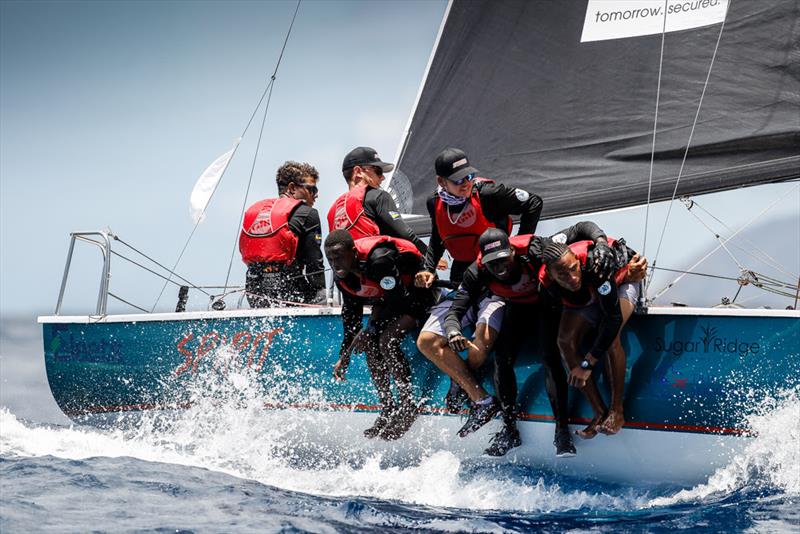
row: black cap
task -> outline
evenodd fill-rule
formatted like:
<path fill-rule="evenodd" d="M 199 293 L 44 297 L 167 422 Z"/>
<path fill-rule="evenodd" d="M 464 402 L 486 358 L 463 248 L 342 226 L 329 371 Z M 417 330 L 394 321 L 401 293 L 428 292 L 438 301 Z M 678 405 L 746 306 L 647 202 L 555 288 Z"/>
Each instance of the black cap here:
<path fill-rule="evenodd" d="M 440 176 L 452 181 L 456 181 L 461 179 L 470 174 L 479 172 L 474 167 L 470 166 L 467 156 L 462 150 L 455 148 L 445 148 L 437 157 L 435 161 L 435 168 L 437 176 Z"/>
<path fill-rule="evenodd" d="M 380 167 L 385 172 L 391 172 L 394 168 L 394 164 L 381 161 L 376 150 L 370 147 L 357 147 L 349 152 L 344 158 L 342 166 L 342 171 L 346 171 L 357 166 L 373 166 Z"/>
<path fill-rule="evenodd" d="M 509 257 L 512 253 L 508 236 L 504 231 L 496 228 L 488 228 L 480 237 L 478 243 L 481 254 L 481 263 L 487 263 L 499 259 Z"/>

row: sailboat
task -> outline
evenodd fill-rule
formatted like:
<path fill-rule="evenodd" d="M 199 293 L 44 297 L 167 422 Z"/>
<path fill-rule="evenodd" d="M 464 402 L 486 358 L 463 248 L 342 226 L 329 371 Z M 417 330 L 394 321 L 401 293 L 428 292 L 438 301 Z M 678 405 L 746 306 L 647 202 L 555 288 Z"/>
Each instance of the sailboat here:
<path fill-rule="evenodd" d="M 431 163 L 443 146 L 458 146 L 480 162 L 481 174 L 544 197 L 544 219 L 663 201 L 677 202 L 684 196 L 800 179 L 800 79 L 795 58 L 800 12 L 796 1 L 750 2 L 722 0 L 652 1 L 540 1 L 454 0 L 449 3 L 397 157 L 397 168 L 388 187 L 408 219 L 422 234 L 426 229 L 425 201 L 432 191 Z M 41 317 L 48 380 L 54 397 L 64 414 L 82 422 L 98 414 L 180 409 L 192 404 L 197 385 L 211 377 L 243 372 L 264 387 L 265 409 L 284 410 L 290 419 L 299 411 L 324 412 L 330 424 L 305 436 L 334 446 L 370 450 L 448 449 L 467 459 L 482 454 L 489 430 L 461 439 L 454 436 L 461 418 L 444 413 L 442 401 L 449 382 L 406 339 L 416 389 L 424 403 L 419 421 L 399 442 L 377 443 L 361 436 L 378 408 L 364 360 L 354 359 L 346 383 L 333 382 L 331 372 L 341 339 L 340 309 L 334 306 L 258 310 L 237 309 L 115 315 L 106 313 L 115 235 L 107 232 L 74 233 L 55 315 Z M 602 479 L 690 483 L 701 481 L 746 445 L 752 434 L 744 419 L 750 406 L 764 398 L 800 388 L 800 315 L 796 309 L 705 308 L 664 305 L 650 294 L 624 331 L 623 342 L 629 361 L 625 429 L 617 436 L 578 443 L 577 458 L 556 459 L 551 445 L 553 422 L 545 392 L 543 372 L 532 347 L 527 347 L 517 362 L 523 444 L 504 459 Z M 69 317 L 59 314 L 74 244 L 87 240 L 102 249 L 104 260 L 95 313 Z M 797 277 L 784 281 L 747 271 L 741 282 L 786 295 L 791 307 Z M 575 401 L 571 421 L 580 425 L 590 418 L 588 406 Z M 646 243 L 642 250 L 657 270 L 660 244 Z"/>

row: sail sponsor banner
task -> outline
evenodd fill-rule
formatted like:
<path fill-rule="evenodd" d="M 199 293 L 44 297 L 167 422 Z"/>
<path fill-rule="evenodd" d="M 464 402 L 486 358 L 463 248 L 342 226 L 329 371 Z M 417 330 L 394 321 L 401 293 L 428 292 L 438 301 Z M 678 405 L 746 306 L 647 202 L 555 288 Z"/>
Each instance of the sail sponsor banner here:
<path fill-rule="evenodd" d="M 581 42 L 586 42 L 626 38 L 692 29 L 719 23 L 724 20 L 728 5 L 728 0 L 589 0 L 584 22 Z"/>
<path fill-rule="evenodd" d="M 190 214 L 194 223 L 198 224 L 204 220 L 207 206 L 241 139 L 237 139 L 233 147 L 227 152 L 220 156 L 208 166 L 196 182 L 194 187 L 190 196 Z"/>

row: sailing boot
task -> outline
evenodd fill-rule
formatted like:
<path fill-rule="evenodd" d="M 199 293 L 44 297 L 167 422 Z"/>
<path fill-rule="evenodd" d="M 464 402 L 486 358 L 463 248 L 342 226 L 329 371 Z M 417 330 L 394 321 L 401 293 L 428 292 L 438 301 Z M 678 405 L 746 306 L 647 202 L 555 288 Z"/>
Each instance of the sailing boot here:
<path fill-rule="evenodd" d="M 458 432 L 458 436 L 462 438 L 474 432 L 492 420 L 501 409 L 500 403 L 495 397 L 491 395 L 480 401 L 472 403 L 466 423 L 462 427 Z"/>
<path fill-rule="evenodd" d="M 502 429 L 491 438 L 490 446 L 485 450 L 485 454 L 497 457 L 503 456 L 511 449 L 521 445 L 521 441 L 520 434 L 515 424 L 504 424 Z"/>
<path fill-rule="evenodd" d="M 381 431 L 379 437 L 385 440 L 396 440 L 403 436 L 412 426 L 418 414 L 418 408 L 414 403 L 410 402 L 401 402 L 392 413 L 389 421 Z"/>
<path fill-rule="evenodd" d="M 574 457 L 577 453 L 576 449 L 573 442 L 571 433 L 567 427 L 556 427 L 556 429 L 553 443 L 556 449 L 556 456 L 560 458 L 570 457 Z"/>
<path fill-rule="evenodd" d="M 391 402 L 383 405 L 379 414 L 372 426 L 363 431 L 364 436 L 370 439 L 377 437 L 389 424 L 397 407 L 396 407 L 395 403 Z"/>
<path fill-rule="evenodd" d="M 451 379 L 449 389 L 444 400 L 446 411 L 451 414 L 456 414 L 460 412 L 469 399 L 466 392 L 456 381 Z"/>

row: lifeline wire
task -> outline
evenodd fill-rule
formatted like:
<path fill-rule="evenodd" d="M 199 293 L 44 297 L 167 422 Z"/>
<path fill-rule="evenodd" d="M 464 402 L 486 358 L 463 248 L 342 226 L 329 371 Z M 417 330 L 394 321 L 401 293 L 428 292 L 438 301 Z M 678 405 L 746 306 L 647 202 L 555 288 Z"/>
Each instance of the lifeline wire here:
<path fill-rule="evenodd" d="M 727 14 L 730 9 L 730 2 L 726 9 L 725 17 L 723 19 L 713 53 L 698 105 L 682 160 L 678 175 L 665 219 L 656 253 L 653 260 L 653 267 L 656 266 L 658 257 L 672 209 L 684 168 L 699 115 L 717 53 L 727 18 Z M 648 281 L 645 293 L 650 282 Z"/>
<path fill-rule="evenodd" d="M 271 90 L 275 77 L 274 72 L 268 84 L 265 88 L 246 125 L 239 138 L 243 138 L 251 125 L 253 120 L 265 97 Z M 203 217 L 200 217 L 193 227 L 182 249 L 171 270 L 174 272 L 181 260 Z M 201 215 L 205 213 L 226 172 L 238 149 L 240 143 L 237 143 L 226 167 L 214 188 L 205 207 L 201 213 Z M 152 313 L 157 305 L 167 286 L 168 282 L 165 282 L 157 298 L 150 311 Z M 294 16 L 296 16 L 301 0 L 298 0 L 298 4 Z M 279 59 L 278 64 L 283 55 L 282 49 Z M 294 23 L 294 17 L 291 22 Z M 284 41 L 284 50 L 286 45 Z M 288 41 L 288 33 L 286 38 Z M 277 66 L 275 71 L 277 73 Z"/>
<path fill-rule="evenodd" d="M 260 131 L 246 190 L 243 201 L 239 223 L 236 228 L 236 232 L 229 264 L 224 285 L 227 286 L 230 276 L 231 269 L 237 246 L 236 246 L 239 230 L 243 223 L 247 202 L 252 181 L 257 158 L 262 138 L 275 80 L 280 65 L 302 0 L 298 0 L 297 4 L 278 59 L 274 70 L 270 79 L 269 90 L 269 95 L 266 102 Z"/>

